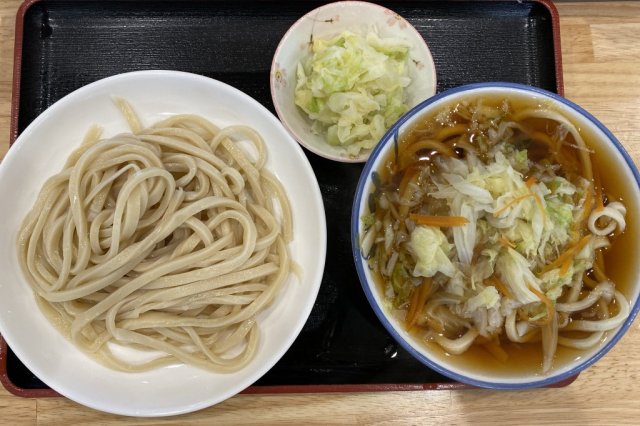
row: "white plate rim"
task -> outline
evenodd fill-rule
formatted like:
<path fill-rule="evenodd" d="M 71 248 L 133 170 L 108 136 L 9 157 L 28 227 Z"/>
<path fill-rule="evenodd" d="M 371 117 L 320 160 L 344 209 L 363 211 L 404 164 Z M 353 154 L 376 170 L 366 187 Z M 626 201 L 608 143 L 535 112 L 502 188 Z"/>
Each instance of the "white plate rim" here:
<path fill-rule="evenodd" d="M 260 112 L 263 119 L 283 138 L 278 142 L 287 147 L 286 152 L 300 160 L 299 166 L 310 184 L 306 189 L 309 203 L 319 209 L 316 219 L 317 238 L 313 242 L 313 250 L 317 259 L 310 276 L 305 275 L 304 284 L 309 287 L 308 296 L 301 304 L 296 316 L 297 320 L 290 329 L 286 341 L 266 364 L 260 366 L 250 375 L 239 379 L 234 386 L 215 396 L 203 396 L 190 404 L 174 405 L 141 410 L 133 406 L 122 405 L 114 406 L 102 401 L 97 401 L 89 395 L 75 392 L 72 387 L 61 386 L 59 378 L 51 377 L 22 350 L 21 338 L 14 325 L 9 324 L 6 304 L 0 300 L 0 332 L 7 343 L 26 366 L 44 382 L 59 393 L 79 403 L 98 410 L 116 414 L 142 416 L 163 416 L 181 414 L 201 409 L 218 403 L 234 395 L 250 385 L 268 371 L 284 354 L 301 331 L 314 304 L 323 274 L 326 251 L 326 222 L 323 204 L 318 184 L 312 169 L 303 151 L 288 133 L 274 115 L 250 96 L 225 83 L 199 75 L 177 71 L 159 70 L 129 72 L 109 77 L 84 86 L 65 96 L 36 118 L 22 133 L 0 164 L 0 194 L 6 181 L 8 166 L 19 160 L 25 145 L 23 141 L 28 140 L 33 132 L 59 110 L 64 110 L 68 105 L 90 96 L 92 91 L 136 79 L 173 79 L 177 81 L 183 80 L 232 93 L 252 108 Z M 0 282 L 0 296 L 4 295 L 11 284 Z M 276 155 L 274 147 L 269 147 L 269 162 Z M 218 375 L 199 371 L 202 374 L 214 377 Z M 0 265 L 6 266 L 6 260 L 0 260 Z M 296 253 L 291 252 L 292 258 L 296 259 Z M 274 174 L 278 175 L 278 171 L 270 169 Z M 0 238 L 6 241 L 6 234 Z M 288 184 L 283 182 L 286 189 Z"/>

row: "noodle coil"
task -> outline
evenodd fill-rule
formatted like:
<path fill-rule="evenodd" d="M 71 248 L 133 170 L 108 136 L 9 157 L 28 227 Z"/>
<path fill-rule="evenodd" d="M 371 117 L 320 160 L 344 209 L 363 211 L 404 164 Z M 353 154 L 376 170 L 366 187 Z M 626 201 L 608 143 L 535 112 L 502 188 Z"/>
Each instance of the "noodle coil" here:
<path fill-rule="evenodd" d="M 101 140 L 99 129 L 91 129 L 80 147 L 71 154 L 62 171 L 47 180 L 21 227 L 18 238 L 19 260 L 42 310 L 77 346 L 111 368 L 127 371 L 141 371 L 179 362 L 218 372 L 238 371 L 252 359 L 258 344 L 257 315 L 270 303 L 288 276 L 291 266 L 286 244 L 292 239 L 292 221 L 289 203 L 280 181 L 265 169 L 267 153 L 261 136 L 248 126 L 219 127 L 196 115 L 175 115 L 145 129 L 127 102 L 116 99 L 133 132 Z M 150 351 L 155 358 L 137 363 L 128 362 L 113 351 L 113 344 Z"/>

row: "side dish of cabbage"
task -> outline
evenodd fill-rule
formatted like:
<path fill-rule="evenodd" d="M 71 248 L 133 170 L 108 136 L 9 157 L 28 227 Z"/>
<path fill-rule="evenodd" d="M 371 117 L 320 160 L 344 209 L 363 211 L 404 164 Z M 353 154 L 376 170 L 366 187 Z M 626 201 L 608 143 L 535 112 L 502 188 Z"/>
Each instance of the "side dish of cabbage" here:
<path fill-rule="evenodd" d="M 311 44 L 311 55 L 298 63 L 296 75 L 295 103 L 308 115 L 312 122 L 311 130 L 317 134 L 325 135 L 327 144 L 343 147 L 354 157 L 363 149 L 372 149 L 391 125 L 408 110 L 405 89 L 412 81 L 408 75 L 409 43 L 399 38 L 381 38 L 372 31 L 363 36 L 349 31 L 345 31 L 330 39 L 314 38 Z"/>

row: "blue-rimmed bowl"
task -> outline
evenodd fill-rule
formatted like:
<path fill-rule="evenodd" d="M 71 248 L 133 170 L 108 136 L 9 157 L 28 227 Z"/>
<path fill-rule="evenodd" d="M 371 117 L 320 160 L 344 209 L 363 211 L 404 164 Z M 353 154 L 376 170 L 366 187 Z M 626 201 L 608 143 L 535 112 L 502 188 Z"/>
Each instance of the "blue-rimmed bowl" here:
<path fill-rule="evenodd" d="M 571 378 L 604 356 L 620 339 L 629 327 L 640 309 L 639 299 L 640 285 L 640 263 L 631 256 L 627 262 L 620 262 L 624 270 L 615 272 L 622 282 L 616 282 L 617 287 L 627 298 L 632 309 L 625 322 L 618 328 L 608 332 L 599 345 L 568 357 L 556 358 L 552 370 L 545 374 L 541 374 L 541 368 L 523 368 L 521 373 L 505 367 L 504 371 L 484 369 L 478 363 L 462 362 L 454 355 L 448 355 L 441 350 L 427 346 L 405 330 L 401 321 L 386 310 L 382 294 L 359 249 L 359 236 L 364 229 L 360 219 L 368 210 L 368 197 L 374 190 L 372 174 L 381 169 L 403 132 L 415 125 L 417 121 L 444 106 L 467 100 L 475 99 L 479 96 L 501 97 L 506 99 L 530 101 L 533 106 L 539 105 L 560 112 L 579 128 L 581 132 L 587 132 L 594 158 L 598 160 L 603 181 L 610 180 L 627 183 L 622 187 L 627 213 L 627 229 L 621 237 L 627 240 L 623 245 L 628 254 L 640 252 L 640 175 L 632 159 L 622 145 L 604 125 L 581 107 L 554 93 L 525 85 L 509 83 L 482 83 L 463 86 L 443 92 L 417 105 L 388 130 L 372 153 L 364 168 L 358 184 L 352 212 L 351 231 L 353 253 L 357 271 L 364 291 L 369 302 L 382 324 L 400 345 L 426 366 L 457 381 L 481 387 L 504 389 L 518 389 L 545 386 Z"/>

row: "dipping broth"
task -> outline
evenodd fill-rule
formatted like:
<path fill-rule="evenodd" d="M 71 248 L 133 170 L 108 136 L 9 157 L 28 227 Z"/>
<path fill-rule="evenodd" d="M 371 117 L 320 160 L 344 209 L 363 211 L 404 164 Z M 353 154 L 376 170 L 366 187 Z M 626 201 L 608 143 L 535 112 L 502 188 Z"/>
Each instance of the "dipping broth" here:
<path fill-rule="evenodd" d="M 628 253 L 638 253 L 637 230 L 633 221 L 624 220 L 637 214 L 632 203 L 626 203 L 632 189 L 617 170 L 615 160 L 596 135 L 586 131 L 544 100 L 533 101 L 521 96 L 479 96 L 446 105 L 418 119 L 399 139 L 376 172 L 373 191 L 368 198 L 369 212 L 361 218 L 365 228 L 359 240 L 387 309 L 415 338 L 453 364 L 486 373 L 514 376 L 524 373 L 547 374 L 605 342 L 608 332 L 623 323 L 627 316 L 633 275 Z"/>

